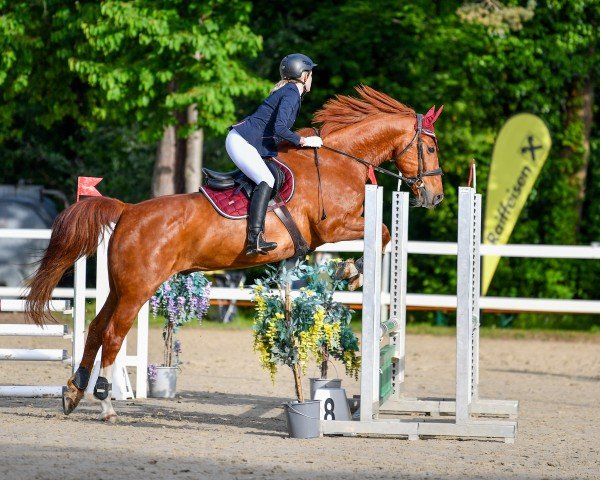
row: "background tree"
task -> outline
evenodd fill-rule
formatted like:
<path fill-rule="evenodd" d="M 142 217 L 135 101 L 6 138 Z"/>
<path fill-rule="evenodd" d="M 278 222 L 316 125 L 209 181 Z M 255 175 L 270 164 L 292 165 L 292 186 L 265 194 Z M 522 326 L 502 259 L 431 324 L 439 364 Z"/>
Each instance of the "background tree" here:
<path fill-rule="evenodd" d="M 290 2 L 290 13 L 268 10 L 266 2 L 256 1 L 254 25 L 266 37 L 263 58 L 271 60 L 290 51 L 304 51 L 320 63 L 315 72 L 314 90 L 303 106 L 306 123 L 311 113 L 334 93 L 349 94 L 357 83 L 366 83 L 424 112 L 432 104 L 447 106 L 436 128 L 440 141 L 440 159 L 445 172 L 445 203 L 433 212 L 420 212 L 411 218 L 411 238 L 451 241 L 456 236 L 457 186 L 466 184 L 471 157 L 478 161 L 478 189 L 484 192 L 495 137 L 503 124 L 511 115 L 524 111 L 539 115 L 550 126 L 554 147 L 513 233 L 511 243 L 585 244 L 598 239 L 598 209 L 590 194 L 598 191 L 598 131 L 593 129 L 595 84 L 600 64 L 597 51 L 599 2 L 555 0 L 536 5 L 532 2 L 445 2 L 381 0 L 375 8 L 366 0 L 320 2 L 318 8 L 307 7 L 301 2 Z M 595 298 L 585 268 L 598 273 L 596 262 L 568 262 L 503 258 L 489 294 L 555 296 L 566 298 Z M 410 259 L 409 290 L 433 293 L 455 292 L 455 260 L 420 256 Z M 378 181 L 393 190 L 396 182 L 380 177 Z M 577 317 L 582 322 L 595 320 Z"/>
<path fill-rule="evenodd" d="M 140 0 L 93 2 L 29 2 L 0 0 L 0 44 L 4 54 L 0 62 L 0 156 L 4 183 L 27 179 L 72 192 L 76 174 L 104 176 L 103 192 L 134 202 L 148 197 L 154 164 L 156 193 L 183 190 L 185 157 L 200 140 L 185 142 L 195 132 L 203 131 L 205 162 L 216 168 L 234 168 L 223 149 L 226 126 L 252 112 L 278 76 L 278 63 L 286 53 L 305 52 L 318 63 L 312 92 L 305 97 L 297 127 L 310 125 L 314 112 L 335 94 L 353 94 L 355 85 L 365 83 L 423 112 L 433 104 L 446 106 L 437 126 L 444 175 L 446 201 L 435 211 L 420 211 L 411 216 L 411 238 L 451 241 L 456 237 L 457 186 L 466 183 L 471 158 L 477 159 L 479 191 L 485 190 L 494 140 L 503 123 L 513 114 L 525 111 L 539 115 L 549 125 L 554 146 L 511 237 L 513 243 L 586 244 L 600 239 L 600 176 L 598 114 L 595 99 L 600 62 L 597 45 L 600 2 L 555 0 L 537 3 L 525 0 L 444 1 L 326 0 L 317 3 L 289 0 L 282 9 L 265 0 L 242 1 Z M 536 297 L 597 298 L 598 262 L 512 259 L 501 260 L 489 295 L 528 295 Z M 409 290 L 430 293 L 455 292 L 455 259 L 420 256 L 410 259 Z M 379 176 L 389 196 L 397 182 Z M 582 324 L 596 321 L 580 317 L 561 320 Z M 520 315 L 518 321 L 531 321 L 532 316 Z"/>
<path fill-rule="evenodd" d="M 264 84 L 249 72 L 239 59 L 255 56 L 261 45 L 260 38 L 246 25 L 250 8 L 249 2 L 216 0 L 197 2 L 188 0 L 164 1 L 137 0 L 127 2 L 117 1 L 83 5 L 76 19 L 77 24 L 84 32 L 86 41 L 77 46 L 74 57 L 70 59 L 71 68 L 90 84 L 101 92 L 93 109 L 95 118 L 116 120 L 124 116 L 144 122 L 145 133 L 153 139 L 161 135 L 153 181 L 153 194 L 159 195 L 185 191 L 185 171 L 189 172 L 187 182 L 191 190 L 197 190 L 194 180 L 199 179 L 202 127 L 222 132 L 234 119 L 233 96 L 246 95 L 264 89 Z"/>
<path fill-rule="evenodd" d="M 49 102 L 43 117 L 36 117 L 35 123 L 49 129 L 61 122 L 75 122 L 76 128 L 63 128 L 66 132 L 84 134 L 104 126 L 134 128 L 144 143 L 160 140 L 154 173 L 153 190 L 156 195 L 184 191 L 186 166 L 190 188 L 192 177 L 199 179 L 199 161 L 203 128 L 223 132 L 235 119 L 233 97 L 266 91 L 266 84 L 248 70 L 242 60 L 256 55 L 261 45 L 260 37 L 252 33 L 247 24 L 250 2 L 215 0 L 196 2 L 183 0 L 155 1 L 136 0 L 126 2 L 48 3 L 38 9 L 28 10 L 29 2 L 10 2 L 1 22 L 10 33 L 2 39 L 13 48 L 15 61 L 6 67 L 5 83 L 14 85 L 4 99 L 11 105 L 2 123 L 8 131 L 16 123 L 16 132 L 22 132 L 22 125 L 14 112 L 26 113 L 22 101 L 33 108 L 46 107 L 35 101 L 45 96 Z M 8 74 L 24 83 L 23 87 L 8 78 Z M 28 53 L 19 61 L 19 49 Z M 57 91 L 44 95 L 51 88 Z"/>

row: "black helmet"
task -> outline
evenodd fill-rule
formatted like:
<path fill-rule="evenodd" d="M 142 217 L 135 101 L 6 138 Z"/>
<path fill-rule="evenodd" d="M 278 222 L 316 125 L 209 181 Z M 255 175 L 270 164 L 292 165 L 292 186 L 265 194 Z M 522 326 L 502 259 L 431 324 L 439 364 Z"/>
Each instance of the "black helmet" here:
<path fill-rule="evenodd" d="M 282 60 L 279 68 L 281 79 L 296 79 L 300 77 L 304 71 L 311 71 L 317 65 L 306 55 L 298 53 L 294 53 L 286 56 Z"/>

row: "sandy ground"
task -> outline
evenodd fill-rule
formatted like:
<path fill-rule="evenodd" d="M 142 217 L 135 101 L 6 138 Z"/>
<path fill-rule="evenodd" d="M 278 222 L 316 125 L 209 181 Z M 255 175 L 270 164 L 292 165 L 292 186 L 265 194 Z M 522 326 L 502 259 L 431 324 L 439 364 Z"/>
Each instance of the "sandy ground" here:
<path fill-rule="evenodd" d="M 481 343 L 481 397 L 520 400 L 519 431 L 515 445 L 494 441 L 443 439 L 408 440 L 396 438 L 327 437 L 303 440 L 288 438 L 282 403 L 294 396 L 290 371 L 280 370 L 275 386 L 258 364 L 258 357 L 251 349 L 251 331 L 228 331 L 204 328 L 181 331 L 184 365 L 178 381 L 179 397 L 173 400 L 154 399 L 114 402 L 120 417 L 116 425 L 98 422 L 99 405 L 84 401 L 70 417 L 63 416 L 59 399 L 0 399 L 0 479 L 214 478 L 235 479 L 269 478 L 286 479 L 342 478 L 347 479 L 403 478 L 432 479 L 486 478 L 585 479 L 600 478 L 600 343 L 483 339 Z M 407 336 L 407 394 L 417 396 L 454 396 L 454 337 Z M 28 362 L 0 363 L 0 384 L 63 384 L 69 374 L 69 366 Z M 151 330 L 150 361 L 161 361 L 160 330 Z M 34 346 L 52 348 L 69 345 L 65 340 L 37 339 Z M 2 339 L 3 346 L 33 347 L 31 340 Z M 350 395 L 358 393 L 358 383 L 345 376 L 343 384 Z"/>

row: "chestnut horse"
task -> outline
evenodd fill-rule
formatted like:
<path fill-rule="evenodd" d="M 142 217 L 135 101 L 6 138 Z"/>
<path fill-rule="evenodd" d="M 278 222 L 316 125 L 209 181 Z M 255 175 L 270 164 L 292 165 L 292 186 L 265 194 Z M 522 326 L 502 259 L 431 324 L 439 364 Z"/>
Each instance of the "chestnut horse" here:
<path fill-rule="evenodd" d="M 265 255 L 245 256 L 246 222 L 225 218 L 217 213 L 202 193 L 192 193 L 154 198 L 137 204 L 128 204 L 108 197 L 91 197 L 69 207 L 56 218 L 48 247 L 30 284 L 26 310 L 28 318 L 39 325 L 52 318 L 46 308 L 52 292 L 64 273 L 78 258 L 95 253 L 99 236 L 106 225 L 115 224 L 108 248 L 109 295 L 102 309 L 90 325 L 80 366 L 69 379 L 63 398 L 64 413 L 68 414 L 77 406 L 85 391 L 97 352 L 102 345 L 101 371 L 93 394 L 102 401 L 101 419 L 113 421 L 116 417 L 109 395 L 112 365 L 124 339 L 141 307 L 169 277 L 178 272 L 207 271 L 222 269 L 237 269 L 284 260 L 294 255 L 294 246 L 286 227 L 271 213 L 267 215 L 266 226 L 267 239 L 277 242 L 278 248 Z M 302 235 L 312 250 L 325 243 L 363 238 L 364 187 L 370 168 L 359 160 L 366 159 L 375 167 L 391 158 L 416 196 L 414 205 L 432 208 L 443 199 L 443 190 L 433 124 L 440 112 L 432 109 L 424 116 L 386 95 L 366 86 L 358 86 L 359 98 L 340 96 L 328 101 L 314 118 L 322 126 L 321 135 L 327 148 L 319 150 L 320 165 L 318 173 L 313 149 L 300 149 L 290 144 L 280 145 L 278 158 L 293 170 L 297 190 L 287 205 Z M 391 239 L 388 230 L 383 224 L 383 245 Z"/>

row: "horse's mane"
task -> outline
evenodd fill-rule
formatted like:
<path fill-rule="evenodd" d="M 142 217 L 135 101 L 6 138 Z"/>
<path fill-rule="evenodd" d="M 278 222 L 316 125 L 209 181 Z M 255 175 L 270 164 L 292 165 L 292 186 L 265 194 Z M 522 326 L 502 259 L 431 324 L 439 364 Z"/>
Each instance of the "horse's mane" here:
<path fill-rule="evenodd" d="M 365 85 L 360 85 L 355 88 L 360 97 L 356 98 L 350 96 L 338 95 L 334 98 L 327 101 L 321 110 L 317 111 L 314 117 L 315 122 L 322 124 L 321 131 L 321 136 L 324 137 L 331 133 L 358 122 L 370 116 L 383 113 L 399 114 L 405 116 L 414 116 L 416 111 L 385 94 Z"/>

